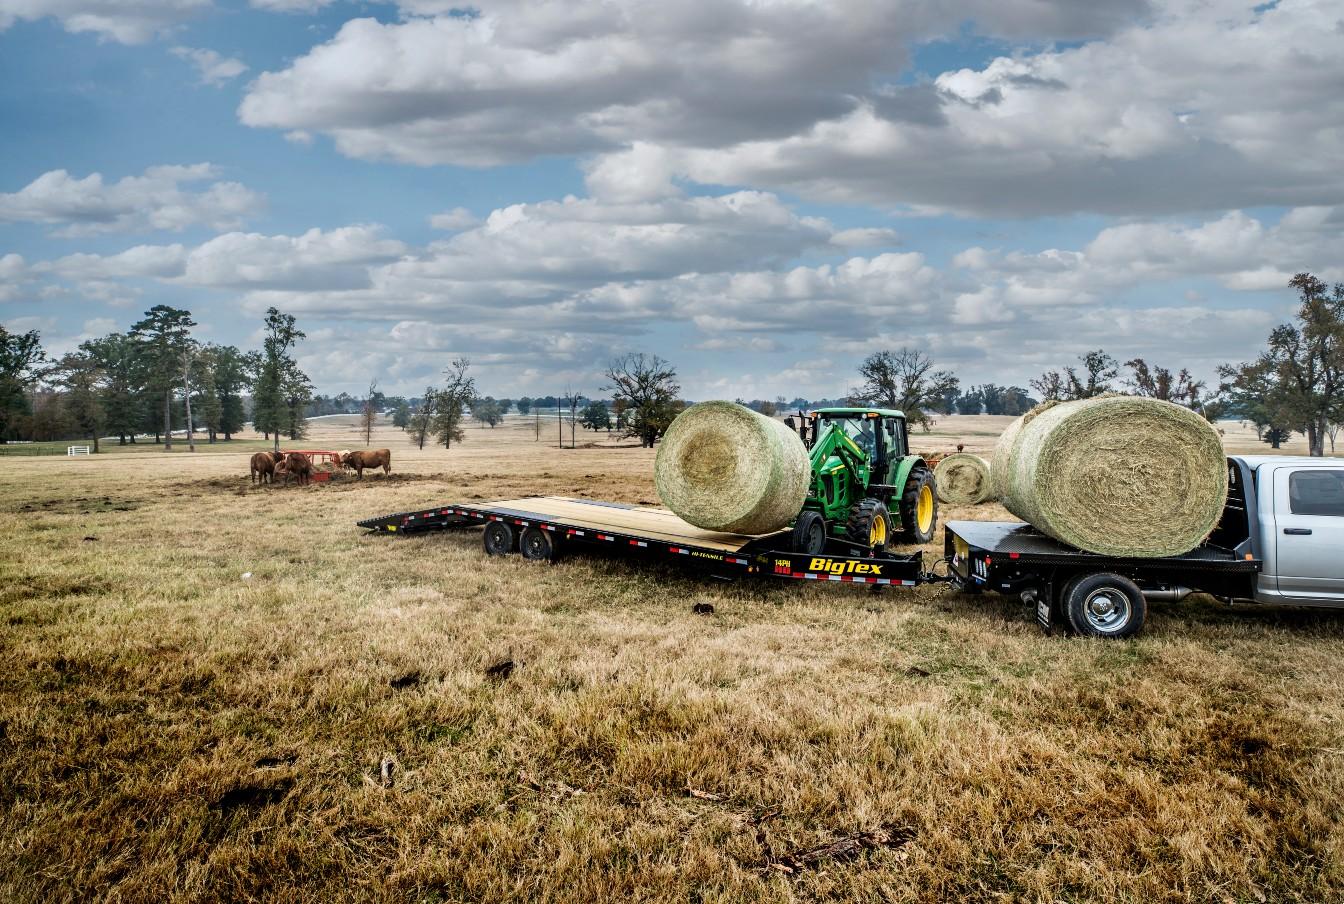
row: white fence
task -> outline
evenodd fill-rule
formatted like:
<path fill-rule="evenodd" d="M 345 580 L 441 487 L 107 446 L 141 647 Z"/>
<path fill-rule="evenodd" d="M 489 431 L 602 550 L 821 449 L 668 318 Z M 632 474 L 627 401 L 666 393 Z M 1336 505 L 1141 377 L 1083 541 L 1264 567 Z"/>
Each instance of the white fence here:
<path fill-rule="evenodd" d="M 86 455 L 91 455 L 91 447 L 86 445 L 83 446 L 69 446 L 67 449 L 67 456 Z"/>

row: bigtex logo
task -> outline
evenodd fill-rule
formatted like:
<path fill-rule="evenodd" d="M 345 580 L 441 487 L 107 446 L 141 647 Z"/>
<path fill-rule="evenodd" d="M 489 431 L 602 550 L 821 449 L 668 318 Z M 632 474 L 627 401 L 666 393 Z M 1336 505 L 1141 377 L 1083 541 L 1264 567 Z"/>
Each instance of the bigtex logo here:
<path fill-rule="evenodd" d="M 837 575 L 852 574 L 881 575 L 883 565 L 864 563 L 853 559 L 845 560 L 835 560 L 823 557 L 817 557 L 810 560 L 807 570 L 826 572 Z"/>

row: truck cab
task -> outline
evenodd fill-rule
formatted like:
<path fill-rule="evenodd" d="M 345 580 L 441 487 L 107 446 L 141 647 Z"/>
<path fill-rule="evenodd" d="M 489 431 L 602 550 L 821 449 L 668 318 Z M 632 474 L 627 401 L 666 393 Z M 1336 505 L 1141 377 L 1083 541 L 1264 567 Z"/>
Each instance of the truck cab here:
<path fill-rule="evenodd" d="M 1264 563 L 1255 587 L 1255 601 L 1317 607 L 1344 607 L 1344 459 L 1277 456 L 1234 456 L 1229 459 L 1229 505 L 1212 541 L 1245 536 L 1246 551 Z"/>

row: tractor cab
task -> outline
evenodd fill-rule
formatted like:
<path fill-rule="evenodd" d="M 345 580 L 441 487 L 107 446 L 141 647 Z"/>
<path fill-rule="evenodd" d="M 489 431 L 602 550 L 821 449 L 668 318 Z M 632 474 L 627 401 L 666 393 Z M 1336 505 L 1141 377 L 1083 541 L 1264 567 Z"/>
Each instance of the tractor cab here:
<path fill-rule="evenodd" d="M 932 473 L 923 459 L 910 454 L 906 420 L 902 412 L 889 409 L 854 407 L 822 408 L 786 419 L 786 424 L 798 432 L 810 455 L 812 478 L 803 509 L 795 523 L 794 546 L 800 550 L 819 551 L 828 539 L 842 540 L 854 548 L 880 550 L 897 534 L 906 543 L 929 543 L 936 528 L 936 501 Z"/>

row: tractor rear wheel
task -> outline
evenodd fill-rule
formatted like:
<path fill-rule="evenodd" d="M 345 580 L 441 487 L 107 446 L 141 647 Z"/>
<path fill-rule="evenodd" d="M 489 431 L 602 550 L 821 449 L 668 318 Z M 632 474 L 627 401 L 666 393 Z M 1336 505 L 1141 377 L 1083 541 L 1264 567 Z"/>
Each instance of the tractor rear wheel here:
<path fill-rule="evenodd" d="M 937 519 L 937 501 L 933 474 L 928 468 L 917 467 L 911 470 L 901 497 L 899 510 L 902 524 L 901 538 L 903 542 L 911 544 L 925 544 L 932 540 L 936 531 Z"/>
<path fill-rule="evenodd" d="M 853 505 L 850 510 L 850 515 L 846 528 L 846 536 L 850 543 L 861 548 L 878 552 L 883 552 L 892 534 L 890 514 L 885 504 L 880 500 L 875 498 L 867 498 Z"/>
<path fill-rule="evenodd" d="M 824 553 L 826 542 L 826 527 L 824 519 L 820 513 L 813 511 L 803 511 L 796 519 L 792 534 L 792 550 L 797 553 L 816 555 Z"/>

